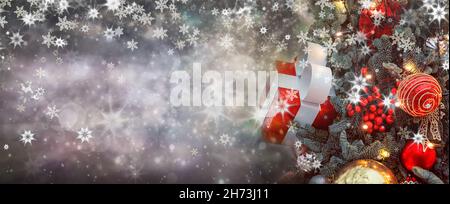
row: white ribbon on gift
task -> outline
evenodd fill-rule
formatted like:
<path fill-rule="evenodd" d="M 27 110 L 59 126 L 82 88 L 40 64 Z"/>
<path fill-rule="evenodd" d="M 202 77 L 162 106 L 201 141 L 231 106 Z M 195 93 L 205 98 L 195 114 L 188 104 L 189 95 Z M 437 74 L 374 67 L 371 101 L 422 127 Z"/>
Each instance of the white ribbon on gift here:
<path fill-rule="evenodd" d="M 321 46 L 317 44 L 309 42 L 308 45 L 308 59 L 309 65 L 300 71 L 298 66 L 296 66 L 296 70 L 297 76 L 282 74 L 277 74 L 277 85 L 272 83 L 267 99 L 263 105 L 262 109 L 266 114 L 266 116 L 273 117 L 276 113 L 270 107 L 273 102 L 276 102 L 273 100 L 279 97 L 278 88 L 285 88 L 299 91 L 301 103 L 300 108 L 294 119 L 297 123 L 311 125 L 320 111 L 320 104 L 324 103 L 329 95 L 332 85 L 332 74 L 331 69 L 325 66 L 326 64 L 327 50 Z"/>

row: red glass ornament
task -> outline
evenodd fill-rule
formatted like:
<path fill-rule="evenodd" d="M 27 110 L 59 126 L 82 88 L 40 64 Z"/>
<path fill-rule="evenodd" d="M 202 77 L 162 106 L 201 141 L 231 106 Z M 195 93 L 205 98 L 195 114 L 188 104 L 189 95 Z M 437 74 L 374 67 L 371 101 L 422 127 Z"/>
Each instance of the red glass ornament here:
<path fill-rule="evenodd" d="M 371 46 L 372 40 L 379 38 L 383 35 L 392 35 L 394 26 L 399 22 L 401 17 L 402 9 L 401 5 L 396 1 L 392 0 L 383 0 L 379 1 L 374 1 L 374 6 L 368 9 L 363 9 L 360 16 L 358 24 L 359 24 L 359 30 L 365 34 L 368 39 L 367 43 Z M 375 25 L 372 16 L 375 11 L 381 12 L 385 18 L 379 26 Z"/>
<path fill-rule="evenodd" d="M 414 141 L 413 140 L 409 140 L 406 144 L 401 153 L 401 160 L 402 164 L 407 170 L 411 171 L 414 166 L 420 167 L 427 170 L 431 169 L 434 165 L 436 161 L 436 150 L 431 147 L 426 147 L 428 146 L 418 143 L 414 143 Z"/>
<path fill-rule="evenodd" d="M 400 83 L 397 92 L 397 96 L 400 102 L 400 108 L 410 115 L 416 117 L 420 117 L 425 116 L 433 112 L 438 108 L 440 103 L 442 99 L 442 90 L 438 81 L 433 77 L 427 74 L 420 73 L 414 74 L 407 77 Z"/>

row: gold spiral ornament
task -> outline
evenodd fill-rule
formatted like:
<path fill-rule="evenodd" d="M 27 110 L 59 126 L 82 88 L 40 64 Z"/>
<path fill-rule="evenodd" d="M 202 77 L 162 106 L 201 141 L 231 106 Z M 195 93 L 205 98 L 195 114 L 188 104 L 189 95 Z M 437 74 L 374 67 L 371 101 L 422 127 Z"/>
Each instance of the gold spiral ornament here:
<path fill-rule="evenodd" d="M 400 103 L 400 108 L 410 115 L 416 117 L 422 117 L 428 115 L 432 113 L 438 108 L 442 98 L 442 90 L 438 81 L 433 77 L 427 74 L 421 73 L 411 75 L 407 76 L 404 80 L 400 82 L 398 89 L 397 96 Z"/>

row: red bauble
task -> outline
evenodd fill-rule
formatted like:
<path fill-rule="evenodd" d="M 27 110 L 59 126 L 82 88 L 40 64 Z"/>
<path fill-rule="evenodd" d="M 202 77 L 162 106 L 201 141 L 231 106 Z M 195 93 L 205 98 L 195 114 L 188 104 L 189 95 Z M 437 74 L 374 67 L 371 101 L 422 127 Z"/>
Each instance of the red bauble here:
<path fill-rule="evenodd" d="M 392 35 L 393 29 L 401 17 L 402 8 L 400 4 L 396 1 L 390 0 L 379 0 L 375 1 L 374 0 L 374 4 L 372 8 L 362 10 L 359 20 L 359 30 L 365 34 L 368 39 L 369 46 L 373 40 L 378 38 L 384 35 Z M 374 21 L 372 18 L 373 13 L 377 11 L 381 13 L 385 18 L 380 22 L 380 25 L 375 25 Z"/>
<path fill-rule="evenodd" d="M 397 92 L 397 96 L 400 102 L 400 107 L 407 113 L 412 116 L 416 117 L 420 117 L 425 116 L 433 112 L 438 108 L 442 98 L 442 90 L 440 86 L 438 81 L 433 77 L 427 74 L 420 73 L 418 74 L 414 74 L 407 77 L 400 82 Z"/>
<path fill-rule="evenodd" d="M 411 171 L 414 166 L 420 167 L 428 170 L 432 168 L 436 161 L 436 150 L 431 147 L 426 147 L 425 145 L 418 143 L 413 143 L 415 142 L 411 140 L 406 143 L 406 144 L 401 153 L 401 161 L 403 165 L 407 170 Z"/>
<path fill-rule="evenodd" d="M 330 101 L 330 97 L 328 97 L 328 98 L 325 102 L 320 105 L 320 111 L 316 117 L 312 125 L 314 127 L 318 129 L 327 130 L 330 125 L 333 124 L 334 119 L 338 116 L 338 113 L 337 112 Z"/>

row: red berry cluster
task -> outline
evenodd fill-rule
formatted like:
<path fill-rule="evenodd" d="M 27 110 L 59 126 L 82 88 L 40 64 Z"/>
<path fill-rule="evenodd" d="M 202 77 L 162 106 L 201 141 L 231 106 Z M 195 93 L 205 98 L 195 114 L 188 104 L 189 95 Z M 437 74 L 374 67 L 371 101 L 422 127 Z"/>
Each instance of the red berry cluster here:
<path fill-rule="evenodd" d="M 380 90 L 376 85 L 372 87 L 364 87 L 363 90 L 364 94 L 361 95 L 360 101 L 356 104 L 349 103 L 346 108 L 348 117 L 352 117 L 356 114 L 362 114 L 362 126 L 363 130 L 369 134 L 376 132 L 386 132 L 389 127 L 395 122 L 394 111 L 392 108 L 386 108 L 381 95 Z M 396 88 L 392 88 L 391 92 L 394 96 L 397 90 Z M 390 101 L 393 105 L 395 101 L 394 99 Z M 387 106 L 390 107 L 390 105 Z"/>
<path fill-rule="evenodd" d="M 420 182 L 414 177 L 410 175 L 409 175 L 400 183 L 403 184 L 420 184 Z"/>

